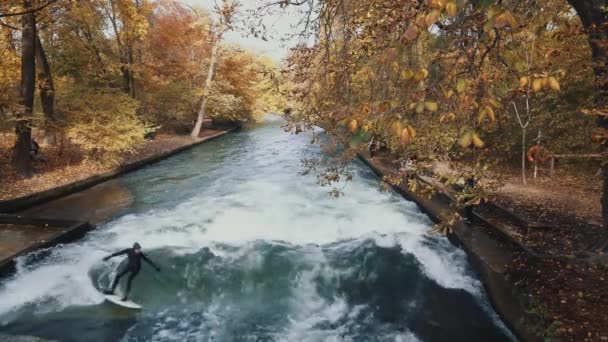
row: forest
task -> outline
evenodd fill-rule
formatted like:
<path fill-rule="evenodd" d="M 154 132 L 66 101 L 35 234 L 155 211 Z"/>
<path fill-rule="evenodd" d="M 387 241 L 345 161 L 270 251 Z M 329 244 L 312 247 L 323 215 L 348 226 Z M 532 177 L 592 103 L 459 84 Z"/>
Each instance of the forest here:
<path fill-rule="evenodd" d="M 353 177 L 352 162 L 358 156 L 391 171 L 381 179 L 385 188 L 394 187 L 431 200 L 439 191 L 452 200 L 449 212 L 430 231 L 451 237 L 456 226 L 481 221 L 498 227 L 509 242 L 509 263 L 501 266 L 510 284 L 526 297 L 527 315 L 535 317 L 530 328 L 547 340 L 608 340 L 605 310 L 608 305 L 608 152 L 608 1 L 592 0 L 258 0 L 255 9 L 242 13 L 239 1 L 220 1 L 212 13 L 174 0 L 9 0 L 0 3 L 0 170 L 3 178 L 0 199 L 27 194 L 53 185 L 59 174 L 73 176 L 69 168 L 78 163 L 78 172 L 89 173 L 120 165 L 147 148 L 149 141 L 180 143 L 205 136 L 209 117 L 217 126 L 259 121 L 266 113 L 284 113 L 286 131 L 296 134 L 306 131 L 335 158 L 303 159 L 304 176 L 314 170 L 319 184 L 334 187 L 329 193 L 338 197 Z M 267 38 L 271 31 L 262 24 L 263 18 L 289 12 L 297 17 L 297 23 L 287 35 L 296 42 L 281 63 L 225 43 L 224 36 L 237 27 L 252 36 Z M 41 157 L 34 156 L 41 145 Z"/>
<path fill-rule="evenodd" d="M 146 1 L 114 0 L 71 1 L 59 0 L 3 1 L 0 7 L 0 128 L 3 134 L 2 149 L 3 160 L 14 167 L 4 171 L 15 177 L 31 177 L 37 172 L 34 164 L 39 164 L 39 175 L 52 160 L 43 163 L 32 157 L 33 149 L 43 145 L 40 155 L 47 159 L 66 159 L 73 154 L 95 165 L 118 165 L 125 155 L 143 143 L 145 138 L 164 133 L 198 136 L 204 117 L 220 123 L 242 122 L 259 119 L 267 112 L 280 111 L 284 105 L 278 87 L 279 74 L 274 61 L 238 47 L 223 43 L 222 34 L 232 28 L 232 19 L 237 10 L 236 4 L 221 3 L 216 9 L 216 20 L 209 12 L 172 0 Z"/>

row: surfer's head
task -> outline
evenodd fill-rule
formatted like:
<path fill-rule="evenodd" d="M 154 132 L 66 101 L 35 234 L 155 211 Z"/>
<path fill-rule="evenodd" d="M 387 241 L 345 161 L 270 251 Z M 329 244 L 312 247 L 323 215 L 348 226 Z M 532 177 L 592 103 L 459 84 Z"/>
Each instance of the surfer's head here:
<path fill-rule="evenodd" d="M 133 245 L 133 249 L 137 252 L 140 252 L 141 251 L 141 247 L 139 243 L 137 242 L 136 241 Z"/>

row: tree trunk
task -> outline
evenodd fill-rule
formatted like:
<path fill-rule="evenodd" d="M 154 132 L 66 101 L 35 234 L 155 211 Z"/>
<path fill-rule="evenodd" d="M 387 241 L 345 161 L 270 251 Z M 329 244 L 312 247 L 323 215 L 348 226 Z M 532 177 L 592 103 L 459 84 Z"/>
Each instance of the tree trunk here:
<path fill-rule="evenodd" d="M 221 42 L 221 37 L 218 37 L 212 48 L 212 54 L 204 89 L 203 92 L 201 103 L 198 113 L 198 117 L 191 134 L 192 137 L 198 137 L 201 129 L 205 113 L 208 98 L 214 75 L 215 68 L 218 60 L 219 51 L 219 47 Z"/>
<path fill-rule="evenodd" d="M 129 92 L 128 92 L 131 98 L 135 98 L 135 87 L 134 72 L 133 68 L 134 66 L 134 62 L 133 43 L 129 42 L 127 49 L 128 72 L 128 84 Z"/>
<path fill-rule="evenodd" d="M 585 29 L 587 30 L 589 43 L 592 51 L 593 67 L 595 75 L 596 90 L 594 100 L 596 109 L 606 110 L 608 107 L 608 73 L 608 14 L 604 9 L 608 5 L 608 1 L 604 0 L 569 0 L 569 2 L 575 9 Z M 601 201 L 602 205 L 602 226 L 608 233 L 608 166 L 604 162 L 602 166 L 603 182 L 603 192 Z M 608 118 L 604 116 L 598 116 L 597 123 L 600 129 L 608 129 Z"/>
<path fill-rule="evenodd" d="M 55 91 L 50 66 L 40 40 L 36 34 L 35 46 L 36 62 L 38 69 L 39 88 L 41 103 L 45 119 L 45 134 L 44 143 L 53 145 L 56 144 L 56 120 L 54 108 L 54 97 Z"/>
<path fill-rule="evenodd" d="M 522 181 L 523 185 L 527 185 L 526 170 L 526 128 L 522 128 L 522 153 L 521 157 L 522 163 L 521 162 L 522 172 Z"/>
<path fill-rule="evenodd" d="M 31 129 L 30 125 L 34 99 L 35 77 L 35 51 L 36 21 L 34 13 L 27 13 L 22 16 L 22 52 L 21 61 L 22 65 L 21 76 L 21 104 L 23 108 L 22 114 L 17 119 L 16 128 L 15 132 L 17 137 L 14 148 L 12 161 L 17 173 L 23 176 L 30 177 L 34 175 L 32 160 L 30 155 L 31 145 Z M 30 1 L 25 1 L 25 8 L 28 9 L 31 5 Z"/>

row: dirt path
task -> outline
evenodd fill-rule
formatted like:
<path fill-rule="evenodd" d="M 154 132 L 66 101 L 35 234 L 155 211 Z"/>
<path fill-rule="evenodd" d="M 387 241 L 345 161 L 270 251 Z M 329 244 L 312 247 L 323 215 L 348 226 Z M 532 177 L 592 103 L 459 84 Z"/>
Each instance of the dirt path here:
<path fill-rule="evenodd" d="M 60 151 L 58 147 L 52 146 L 41 146 L 45 161 L 37 160 L 35 164 L 36 176 L 28 179 L 17 175 L 13 170 L 10 162 L 12 147 L 10 141 L 0 145 L 0 200 L 6 200 L 16 198 L 43 191 L 59 186 L 64 185 L 108 172 L 114 169 L 85 159 L 79 154 L 73 151 Z M 153 140 L 147 141 L 137 148 L 135 153 L 126 154 L 123 158 L 123 164 L 131 163 L 187 145 L 211 135 L 221 132 L 221 130 L 207 129 L 201 132 L 199 138 L 193 138 L 189 136 L 184 136 L 160 134 Z"/>

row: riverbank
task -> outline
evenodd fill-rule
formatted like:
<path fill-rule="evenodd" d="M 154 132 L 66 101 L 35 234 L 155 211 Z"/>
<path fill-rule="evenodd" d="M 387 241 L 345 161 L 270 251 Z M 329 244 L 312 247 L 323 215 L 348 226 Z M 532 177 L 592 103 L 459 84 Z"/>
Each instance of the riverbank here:
<path fill-rule="evenodd" d="M 525 226 L 529 232 L 533 225 L 525 221 L 528 216 L 514 218 L 509 210 L 503 211 L 495 220 L 487 219 L 489 206 L 498 212 L 501 208 L 488 203 L 475 210 L 476 219 L 470 224 L 458 224 L 449 238 L 464 249 L 484 280 L 484 284 L 497 311 L 514 332 L 523 340 L 530 341 L 545 339 L 571 341 L 608 341 L 608 321 L 603 313 L 608 306 L 606 299 L 608 271 L 601 263 L 592 263 L 590 258 L 577 258 L 571 255 L 542 253 L 546 251 L 534 249 L 540 245 L 529 246 L 526 239 L 518 239 L 510 234 L 510 230 L 504 228 L 509 225 L 513 229 L 519 225 Z M 403 184 L 394 187 L 398 192 L 415 202 L 436 221 L 441 221 L 450 210 L 450 195 L 440 191 L 429 199 L 413 193 Z M 393 164 L 385 158 L 370 158 L 365 154 L 359 154 L 360 158 L 380 176 L 389 176 L 396 171 Z M 575 225 L 577 220 L 565 221 Z M 587 226 L 579 227 L 584 230 Z"/>
<path fill-rule="evenodd" d="M 344 190 L 346 195 L 338 199 L 327 195 L 327 189 L 319 186 L 315 174 L 301 175 L 301 160 L 322 157 L 325 152 L 310 143 L 310 134 L 286 135 L 280 128 L 283 122 L 271 116 L 265 122 L 209 142 L 111 181 L 117 185 L 108 198 L 115 199 L 119 188 L 127 206 L 80 241 L 54 249 L 44 262 L 30 262 L 0 286 L 0 328 L 4 333 L 35 336 L 58 341 L 179 340 L 204 340 L 365 341 L 379 340 L 462 341 L 513 341 L 490 305 L 464 253 L 439 236 L 431 236 L 426 233 L 432 225 L 427 216 L 394 192 L 381 192 L 379 179 L 361 163 L 351 165 L 357 174 Z M 102 262 L 102 257 L 133 244 L 137 240 L 163 271 L 160 275 L 144 267 L 135 281 L 132 298 L 145 307 L 146 314 L 120 314 L 97 289 L 108 287 L 119 261 Z M 82 191 L 73 195 L 75 201 L 84 202 Z"/>
<path fill-rule="evenodd" d="M 0 173 L 2 177 L 0 185 L 0 213 L 7 213 L 25 209 L 25 208 L 87 188 L 150 163 L 160 160 L 183 150 L 232 131 L 239 127 L 217 129 L 206 129 L 202 131 L 198 138 L 178 135 L 158 135 L 154 140 L 150 140 L 137 147 L 135 152 L 124 155 L 122 164 L 112 167 L 106 166 L 86 160 L 79 155 L 64 151 L 49 146 L 44 149 L 45 160 L 38 160 L 35 165 L 37 172 L 36 176 L 29 178 L 24 178 L 15 174 L 11 167 L 10 158 L 10 148 L 3 148 L 0 154 Z"/>
<path fill-rule="evenodd" d="M 166 158 L 191 147 L 238 129 L 237 127 L 222 129 L 207 129 L 197 138 L 178 136 L 160 136 L 139 147 L 136 152 L 126 156 L 122 164 L 113 168 L 88 168 L 85 161 L 71 167 L 59 167 L 55 170 L 40 174 L 32 179 L 17 178 L 7 184 L 3 179 L 3 185 L 9 189 L 23 187 L 31 191 L 23 196 L 0 201 L 0 213 L 20 212 L 18 215 L 0 215 L 0 277 L 12 273 L 15 269 L 15 259 L 26 254 L 76 240 L 88 231 L 94 228 L 91 224 L 96 224 L 111 217 L 129 203 L 130 196 L 124 192 L 121 187 L 107 181 L 126 173 Z M 81 195 L 67 196 L 78 191 Z"/>

